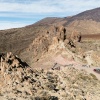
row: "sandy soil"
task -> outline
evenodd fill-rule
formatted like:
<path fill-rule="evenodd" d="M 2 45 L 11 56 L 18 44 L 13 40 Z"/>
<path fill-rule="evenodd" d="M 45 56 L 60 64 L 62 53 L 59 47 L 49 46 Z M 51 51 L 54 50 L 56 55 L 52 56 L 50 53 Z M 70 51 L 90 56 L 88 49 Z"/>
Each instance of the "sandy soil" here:
<path fill-rule="evenodd" d="M 100 41 L 100 34 L 85 34 L 87 35 L 82 35 L 82 39 L 99 39 Z"/>
<path fill-rule="evenodd" d="M 70 61 L 64 58 L 60 55 L 58 55 L 58 56 L 54 58 L 55 62 L 62 65 L 70 65 L 68 66 L 73 65 L 70 67 L 73 67 L 80 70 L 84 69 L 85 70 L 89 73 L 90 73 L 94 74 L 100 81 L 100 74 L 97 73 L 92 70 L 96 68 L 96 67 L 92 66 L 89 67 L 84 65 L 84 68 L 81 63 L 74 61 Z M 100 69 L 100 67 L 97 67 L 98 68 Z"/>
<path fill-rule="evenodd" d="M 80 70 L 84 69 L 85 70 L 89 73 L 90 73 L 94 74 L 100 81 L 100 74 L 97 73 L 93 71 L 95 68 L 100 68 L 98 67 L 93 66 L 89 67 L 87 66 L 89 65 L 85 65 L 79 62 L 72 60 L 74 59 L 69 59 L 64 57 L 60 54 L 56 55 L 50 57 L 50 55 L 48 55 L 39 60 L 36 64 L 35 62 L 34 65 L 35 67 L 33 68 L 37 68 L 42 69 L 40 68 L 47 69 L 51 69 L 55 64 L 56 63 L 60 65 L 68 67 L 66 66 L 71 67 L 73 67 Z"/>

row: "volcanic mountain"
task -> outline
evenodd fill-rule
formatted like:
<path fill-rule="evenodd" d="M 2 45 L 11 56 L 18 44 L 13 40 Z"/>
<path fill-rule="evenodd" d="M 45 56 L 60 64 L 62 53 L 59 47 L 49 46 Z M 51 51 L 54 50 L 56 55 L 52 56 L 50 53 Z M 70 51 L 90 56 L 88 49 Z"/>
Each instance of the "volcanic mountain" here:
<path fill-rule="evenodd" d="M 0 30 L 0 100 L 99 100 L 100 98 L 100 61 L 100 7 L 95 9 L 86 11 L 81 13 L 74 16 L 67 17 L 63 18 L 59 18 L 55 17 L 51 18 L 49 17 L 41 20 L 34 24 L 24 27 L 5 30 Z"/>
<path fill-rule="evenodd" d="M 0 52 L 3 53 L 11 51 L 12 52 L 15 54 L 19 55 L 21 58 L 28 62 L 29 65 L 33 65 L 33 63 L 37 61 L 44 55 L 48 52 L 50 51 L 50 46 L 54 44 L 61 43 L 59 44 L 63 43 L 67 49 L 68 48 L 71 51 L 77 54 L 79 52 L 83 52 L 91 50 L 98 51 L 100 50 L 100 28 L 100 8 L 96 8 L 96 9 L 89 10 L 73 16 L 61 18 L 53 17 L 52 19 L 51 17 L 45 18 L 39 21 L 34 24 L 24 27 L 5 30 L 1 30 L 0 33 Z M 99 42 L 96 42 L 97 41 Z"/>

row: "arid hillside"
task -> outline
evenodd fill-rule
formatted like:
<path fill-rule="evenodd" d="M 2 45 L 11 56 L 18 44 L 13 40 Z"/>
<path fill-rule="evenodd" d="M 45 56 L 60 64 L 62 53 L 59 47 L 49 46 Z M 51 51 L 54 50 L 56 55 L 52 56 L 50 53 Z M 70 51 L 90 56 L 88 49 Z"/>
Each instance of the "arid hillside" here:
<path fill-rule="evenodd" d="M 100 25 L 100 8 L 95 8 L 97 9 L 88 10 L 84 12 L 83 12 L 71 17 L 68 21 L 64 23 L 64 26 L 67 26 L 68 32 L 73 32 L 71 31 L 76 30 L 82 33 L 83 34 L 96 34 L 100 33 L 100 27 L 99 29 Z"/>
<path fill-rule="evenodd" d="M 0 53 L 10 52 L 10 51 L 14 53 L 15 54 L 19 55 L 19 56 L 30 64 L 34 62 L 35 61 L 39 60 L 39 58 L 47 52 L 48 52 L 49 48 L 49 47 L 52 43 L 53 39 L 53 37 L 56 37 L 58 42 L 61 41 L 63 41 L 65 45 L 65 47 L 69 48 L 71 51 L 76 53 L 82 51 L 86 51 L 90 50 L 90 46 L 94 51 L 98 51 L 99 50 L 99 42 L 97 42 L 96 43 L 98 47 L 98 50 L 95 47 L 94 34 L 97 34 L 98 40 L 99 41 L 100 34 L 100 24 L 99 17 L 100 19 L 99 11 L 100 13 L 100 8 L 96 8 L 96 9 L 86 11 L 81 13 L 74 16 L 62 18 L 53 17 L 53 18 L 50 17 L 43 19 L 36 23 L 25 27 L 12 29 L 5 30 L 1 30 L 0 33 Z M 89 37 L 91 37 L 91 41 L 94 41 L 89 44 L 89 46 L 88 48 L 87 43 Z M 87 39 L 84 38 L 83 37 L 86 37 Z M 85 43 L 84 40 L 84 39 L 85 39 Z M 80 41 L 82 40 L 83 42 Z M 92 38 L 93 36 L 93 40 Z M 79 50 L 80 49 L 82 50 Z M 32 60 L 34 61 L 31 61 Z"/>
<path fill-rule="evenodd" d="M 97 79 L 96 76 L 91 73 L 90 74 L 88 73 L 84 70 L 79 70 L 69 66 L 61 66 L 60 64 L 60 70 L 58 69 L 51 69 L 47 70 L 41 69 L 33 69 L 27 65 L 16 56 L 15 56 L 10 52 L 11 53 L 7 53 L 7 55 L 2 55 L 0 63 L 1 64 L 0 69 L 0 99 L 3 100 L 99 100 L 100 98 L 100 80 Z"/>
<path fill-rule="evenodd" d="M 71 21 L 80 20 L 90 20 L 90 19 L 97 22 L 100 22 L 100 7 L 95 9 L 85 11 L 71 17 L 66 24 L 73 22 Z"/>
<path fill-rule="evenodd" d="M 100 17 L 99 12 L 100 14 L 100 8 L 86 11 L 74 16 L 62 18 L 50 17 L 43 19 L 36 23 L 25 27 L 5 30 L 0 30 L 0 100 L 100 100 Z"/>

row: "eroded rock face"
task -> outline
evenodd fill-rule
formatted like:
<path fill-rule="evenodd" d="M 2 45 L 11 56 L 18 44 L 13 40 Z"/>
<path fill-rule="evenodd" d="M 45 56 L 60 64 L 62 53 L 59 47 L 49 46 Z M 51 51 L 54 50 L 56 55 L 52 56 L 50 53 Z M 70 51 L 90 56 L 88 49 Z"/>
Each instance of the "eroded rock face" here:
<path fill-rule="evenodd" d="M 1 65 L 0 64 L 1 68 L 0 66 L 1 70 L 2 73 L 6 71 L 4 70 L 10 68 L 11 69 L 20 67 L 24 67 L 22 66 L 27 67 L 28 65 L 26 63 L 21 61 L 21 59 L 19 59 L 17 55 L 15 56 L 10 52 L 8 53 L 6 54 L 8 55 L 2 55 L 1 58 L 1 63 L 0 61 Z"/>
<path fill-rule="evenodd" d="M 95 76 L 91 74 L 87 74 L 87 72 L 83 70 L 80 71 L 71 67 L 65 67 L 60 65 L 59 64 L 60 68 L 59 70 L 55 68 L 55 69 L 46 70 L 40 69 L 41 70 L 34 69 L 30 69 L 32 68 L 24 65 L 18 60 L 19 62 L 19 66 L 14 65 L 14 66 L 11 63 L 7 63 L 8 65 L 8 67 L 6 67 L 5 71 L 0 70 L 0 99 L 3 100 L 42 100 L 80 100 L 84 99 L 85 100 L 99 100 L 100 96 L 100 82 Z M 6 60 L 4 60 L 5 57 L 5 59 L 10 58 L 8 59 L 13 60 L 17 59 L 16 56 L 15 56 L 10 53 L 10 55 L 4 57 L 3 56 L 3 61 L 0 62 L 6 62 Z M 11 65 L 13 66 L 11 67 L 10 67 Z M 4 64 L 0 64 L 2 65 Z M 95 87 L 94 85 L 95 83 Z M 1 68 L 2 66 L 0 67 Z M 12 69 L 9 69 L 10 68 Z"/>
<path fill-rule="evenodd" d="M 33 63 L 39 60 L 41 56 L 48 52 L 49 49 L 52 44 L 54 45 L 57 44 L 58 46 L 59 42 L 61 45 L 63 41 L 64 42 L 66 38 L 66 29 L 62 26 L 50 26 L 50 27 L 44 30 L 43 29 L 44 34 L 40 34 L 37 38 L 34 39 L 32 43 L 31 43 L 27 49 L 20 54 L 22 58 L 26 58 L 24 60 L 31 66 L 33 66 Z M 53 42 L 57 42 L 55 43 Z M 58 42 L 58 45 L 57 43 Z"/>
<path fill-rule="evenodd" d="M 2 77 L 1 79 L 2 79 L 4 84 L 2 85 L 6 86 L 4 85 L 9 85 L 14 84 L 15 81 L 16 84 L 21 82 L 23 79 L 22 78 L 24 73 L 24 69 L 27 69 L 28 67 L 28 65 L 24 62 L 20 61 L 22 60 L 20 59 L 16 56 L 15 56 L 10 52 L 8 53 L 6 54 L 8 55 L 5 55 L 1 56 L 0 68 L 0 72 Z M 0 88 L 2 88 L 1 86 Z"/>
<path fill-rule="evenodd" d="M 55 29 L 57 33 L 57 38 L 60 40 L 64 41 L 66 38 L 66 31 L 65 27 L 61 26 L 57 27 L 55 27 Z"/>
<path fill-rule="evenodd" d="M 41 32 L 45 34 L 40 34 L 37 38 L 36 37 L 26 50 L 23 51 L 20 55 L 21 58 L 25 58 L 22 60 L 25 60 L 30 66 L 34 66 L 34 62 L 37 62 L 41 57 L 42 56 L 46 54 L 47 53 L 49 52 L 47 51 L 51 51 L 55 50 L 53 51 L 60 49 L 60 50 L 65 49 L 65 47 L 67 48 L 68 47 L 73 51 L 75 51 L 77 47 L 78 42 L 82 41 L 81 40 L 81 35 L 80 33 L 76 31 L 74 32 L 69 36 L 67 34 L 66 28 L 63 26 L 55 26 L 51 25 L 50 27 L 45 29 L 46 30 L 44 30 Z"/>
<path fill-rule="evenodd" d="M 71 48 L 72 47 L 77 48 L 78 42 L 81 42 L 81 33 L 77 31 L 73 31 L 71 35 L 70 33 L 70 36 L 66 38 L 69 40 L 67 44 L 69 44 Z M 65 41 L 65 43 L 66 43 L 66 42 Z"/>

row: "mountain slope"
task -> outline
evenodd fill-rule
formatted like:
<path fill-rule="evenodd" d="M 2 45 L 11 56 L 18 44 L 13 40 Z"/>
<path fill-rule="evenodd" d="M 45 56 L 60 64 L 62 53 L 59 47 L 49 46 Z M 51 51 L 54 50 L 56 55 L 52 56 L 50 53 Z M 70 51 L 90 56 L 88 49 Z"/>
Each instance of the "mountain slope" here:
<path fill-rule="evenodd" d="M 100 8 L 95 8 L 97 9 L 88 10 L 83 12 L 71 17 L 71 19 L 70 17 L 68 21 L 64 23 L 64 26 L 67 27 L 67 30 L 69 34 L 73 31 L 76 30 L 80 32 L 82 33 L 80 34 L 100 34 Z"/>
<path fill-rule="evenodd" d="M 68 21 L 69 22 L 65 23 L 65 25 L 71 23 L 72 21 L 79 20 L 90 20 L 90 19 L 97 22 L 100 22 L 100 7 L 95 9 L 85 11 L 76 15 L 71 17 Z"/>
<path fill-rule="evenodd" d="M 56 40 L 54 40 L 59 42 L 57 43 L 61 43 L 61 40 L 65 45 L 65 46 L 74 52 L 78 52 L 78 48 L 79 50 L 80 48 L 84 51 L 93 50 L 97 50 L 96 46 L 97 45 L 99 51 L 99 41 L 98 43 L 97 41 L 95 46 L 94 42 L 95 43 L 93 40 L 95 40 L 91 38 L 92 43 L 85 43 L 87 42 L 80 43 L 80 40 L 83 35 L 84 35 L 86 41 L 86 36 L 88 41 L 88 39 L 89 35 L 93 34 L 94 37 L 96 33 L 97 38 L 98 37 L 100 37 L 100 12 L 100 8 L 96 8 L 96 9 L 86 11 L 81 13 L 74 16 L 62 18 L 58 18 L 54 17 L 54 18 L 49 17 L 41 20 L 36 23 L 25 27 L 13 29 L 5 30 L 1 30 L 0 33 L 0 53 L 4 52 L 8 52 L 10 51 L 20 56 L 20 54 L 23 60 L 33 63 L 35 61 L 34 58 L 36 58 L 36 61 L 40 59 L 39 58 L 47 52 L 48 52 L 49 46 L 51 45 L 54 38 L 55 36 L 56 38 Z M 95 39 L 96 41 L 96 38 Z"/>
<path fill-rule="evenodd" d="M 48 25 L 57 23 L 58 22 L 62 22 L 60 21 L 64 18 L 51 17 L 46 17 L 48 18 L 45 18 L 35 23 L 35 25 Z"/>
<path fill-rule="evenodd" d="M 4 30 L 0 31 L 0 42 L 1 40 L 0 44 L 0 48 L 1 48 L 0 52 L 4 52 L 11 51 L 15 53 L 20 51 L 21 50 L 22 50 L 29 46 L 30 42 L 31 44 L 33 40 L 34 39 L 38 36 L 39 36 L 41 30 L 44 30 L 45 26 L 38 26 L 34 27 L 36 26 L 31 27 L 33 26 L 29 27 L 30 26 L 26 27 L 15 29 Z"/>

